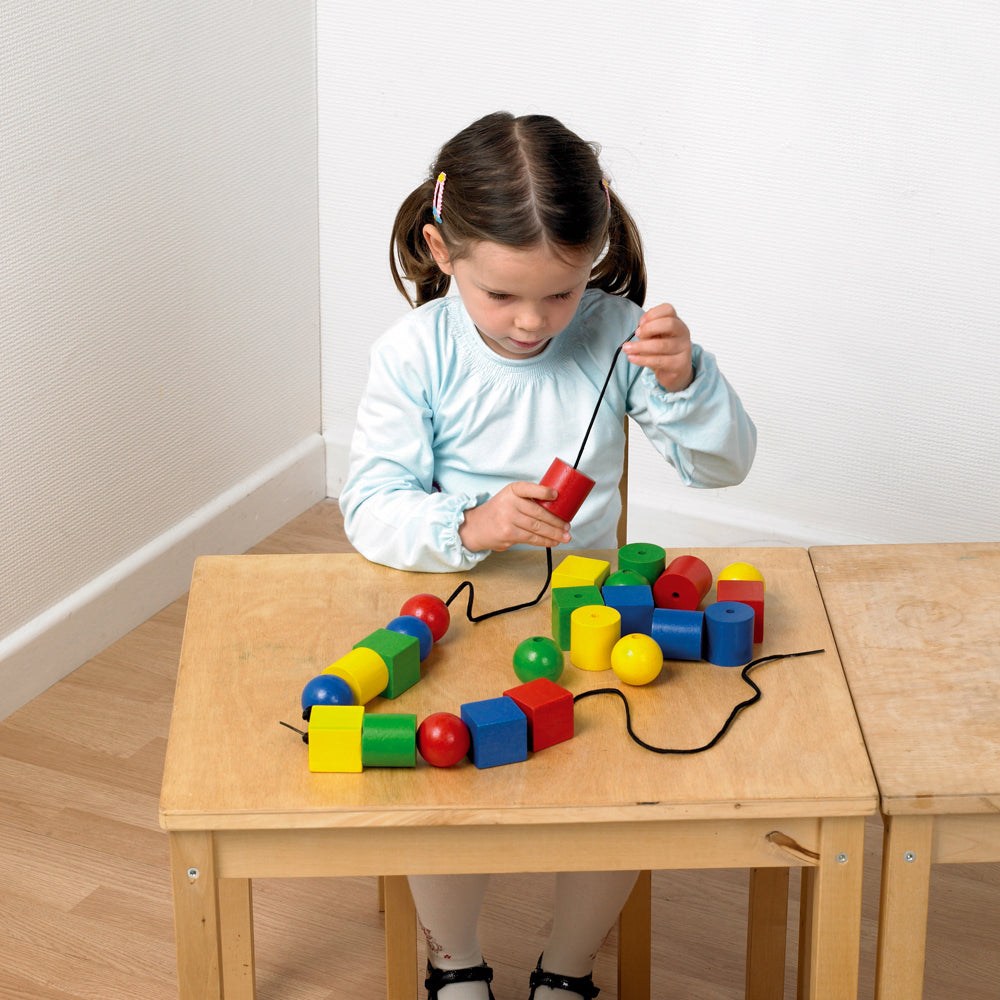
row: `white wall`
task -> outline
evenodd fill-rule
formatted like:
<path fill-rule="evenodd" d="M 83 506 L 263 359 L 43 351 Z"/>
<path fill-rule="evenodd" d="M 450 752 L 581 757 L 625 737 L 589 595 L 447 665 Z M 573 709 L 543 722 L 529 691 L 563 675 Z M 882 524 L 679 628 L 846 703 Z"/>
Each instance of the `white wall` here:
<path fill-rule="evenodd" d="M 687 491 L 638 438 L 631 465 L 632 537 L 669 545 L 783 542 L 796 544 L 984 539 L 1000 537 L 1000 366 L 997 336 L 1000 260 L 1000 8 L 993 2 L 796 3 L 791 0 L 542 4 L 513 0 L 504 5 L 441 0 L 433 5 L 321 3 L 318 9 L 324 432 L 328 445 L 328 493 L 339 492 L 370 341 L 407 307 L 392 285 L 387 268 L 389 228 L 400 199 L 421 179 L 438 145 L 476 117 L 496 109 L 554 114 L 584 137 L 603 143 L 605 168 L 644 229 L 651 282 L 647 304 L 671 300 L 702 344 L 714 351 L 758 424 L 761 448 L 747 483 L 725 491 Z"/>
<path fill-rule="evenodd" d="M 314 4 L 309 0 L 165 0 L 39 3 L 5 0 L 0 22 L 2 164 L 0 175 L 0 716 L 9 712 L 187 589 L 193 557 L 201 552 L 243 550 L 326 493 L 320 416 Z"/>

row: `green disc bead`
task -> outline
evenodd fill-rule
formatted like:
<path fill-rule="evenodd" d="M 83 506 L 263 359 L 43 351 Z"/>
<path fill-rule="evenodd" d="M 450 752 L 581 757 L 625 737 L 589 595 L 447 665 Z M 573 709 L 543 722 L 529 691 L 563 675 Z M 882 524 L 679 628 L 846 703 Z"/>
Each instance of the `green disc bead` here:
<path fill-rule="evenodd" d="M 516 647 L 513 658 L 513 667 L 516 675 L 524 684 L 542 676 L 554 682 L 558 681 L 563 671 L 564 659 L 563 653 L 559 646 L 553 639 L 543 636 L 535 636 L 524 640 Z"/>
<path fill-rule="evenodd" d="M 644 578 L 644 582 L 651 586 L 665 569 L 666 553 L 662 547 L 652 543 L 643 543 L 631 543 L 619 549 L 618 556 L 618 569 L 636 572 Z"/>

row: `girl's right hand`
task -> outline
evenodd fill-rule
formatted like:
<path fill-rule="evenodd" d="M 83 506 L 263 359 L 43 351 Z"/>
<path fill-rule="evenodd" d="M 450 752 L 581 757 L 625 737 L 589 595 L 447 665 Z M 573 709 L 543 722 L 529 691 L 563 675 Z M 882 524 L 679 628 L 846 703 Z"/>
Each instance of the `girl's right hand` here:
<path fill-rule="evenodd" d="M 538 502 L 557 499 L 557 491 L 550 487 L 528 482 L 516 482 L 506 486 L 483 504 L 465 511 L 464 521 L 458 532 L 464 548 L 474 552 L 488 550 L 503 551 L 515 544 L 527 544 L 543 547 L 553 547 L 571 540 L 567 523 L 542 506 Z"/>

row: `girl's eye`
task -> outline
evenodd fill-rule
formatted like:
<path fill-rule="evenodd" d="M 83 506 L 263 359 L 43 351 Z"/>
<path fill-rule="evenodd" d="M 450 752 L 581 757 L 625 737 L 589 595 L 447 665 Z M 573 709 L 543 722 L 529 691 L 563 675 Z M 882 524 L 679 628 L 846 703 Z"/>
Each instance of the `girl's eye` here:
<path fill-rule="evenodd" d="M 571 298 L 574 292 L 570 292 L 566 292 L 557 294 L 552 297 L 558 300 L 567 300 Z"/>
<path fill-rule="evenodd" d="M 505 293 L 487 292 L 488 297 L 492 300 L 498 301 L 502 301 L 507 300 L 510 296 Z"/>

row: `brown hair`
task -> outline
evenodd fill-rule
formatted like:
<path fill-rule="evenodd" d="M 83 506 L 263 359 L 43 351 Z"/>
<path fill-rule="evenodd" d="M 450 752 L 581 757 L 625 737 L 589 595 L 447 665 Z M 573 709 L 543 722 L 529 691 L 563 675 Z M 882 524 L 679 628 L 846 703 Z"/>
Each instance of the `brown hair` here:
<path fill-rule="evenodd" d="M 391 235 L 390 266 L 397 289 L 413 304 L 403 280 L 414 283 L 417 306 L 446 294 L 451 279 L 439 269 L 423 237 L 423 227 L 428 224 L 436 225 L 452 259 L 459 259 L 476 242 L 490 242 L 521 249 L 550 244 L 557 252 L 587 249 L 596 256 L 606 250 L 594 266 L 588 286 L 644 303 L 646 276 L 641 240 L 635 223 L 614 192 L 605 186 L 596 146 L 583 141 L 554 118 L 538 115 L 518 117 L 499 111 L 468 126 L 442 147 L 425 181 L 407 196 L 397 214 Z M 435 182 L 440 172 L 446 175 L 440 221 L 436 221 L 432 210 Z"/>

